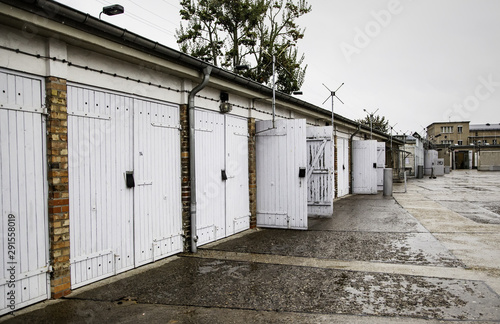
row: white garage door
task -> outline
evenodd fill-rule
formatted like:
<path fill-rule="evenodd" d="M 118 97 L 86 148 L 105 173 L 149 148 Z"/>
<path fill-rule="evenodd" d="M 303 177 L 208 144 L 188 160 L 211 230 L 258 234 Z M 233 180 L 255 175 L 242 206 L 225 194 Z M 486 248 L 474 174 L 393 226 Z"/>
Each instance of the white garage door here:
<path fill-rule="evenodd" d="M 68 138 L 69 154 L 71 266 L 72 289 L 178 252 L 182 251 L 182 227 L 180 163 L 180 140 L 179 107 L 171 105 L 77 85 L 70 85 L 68 89 Z"/>
<path fill-rule="evenodd" d="M 249 206 L 248 157 L 248 127 L 246 119 L 204 110 L 195 110 L 196 147 L 196 166 L 197 227 L 198 245 L 202 245 L 231 235 L 249 228 L 250 213 Z"/>
<path fill-rule="evenodd" d="M 1 213 L 0 234 L 0 309 L 0 315 L 48 298 L 50 294 L 48 272 L 49 259 L 48 254 L 47 180 L 45 117 L 41 114 L 42 110 L 44 83 L 42 79 L 16 73 L 0 70 L 0 182 L 1 188 L 0 207 Z"/>
<path fill-rule="evenodd" d="M 257 183 L 257 226 L 264 227 L 307 230 L 307 186 L 306 123 L 304 119 L 294 119 L 292 120 L 276 120 L 274 129 L 271 121 L 256 121 L 256 161 Z"/>

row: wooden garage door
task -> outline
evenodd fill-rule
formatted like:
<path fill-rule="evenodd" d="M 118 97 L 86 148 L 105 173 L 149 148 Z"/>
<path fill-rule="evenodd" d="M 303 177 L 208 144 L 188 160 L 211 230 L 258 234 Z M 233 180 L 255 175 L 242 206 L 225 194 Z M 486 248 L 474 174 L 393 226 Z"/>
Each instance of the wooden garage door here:
<path fill-rule="evenodd" d="M 182 251 L 182 224 L 181 201 L 179 108 L 173 105 L 83 86 L 71 85 L 68 89 L 68 129 L 70 200 L 71 271 L 72 289 Z"/>
<path fill-rule="evenodd" d="M 0 315 L 48 298 L 50 293 L 48 277 L 48 236 L 46 151 L 45 118 L 42 114 L 43 93 L 44 85 L 42 79 L 16 73 L 0 70 L 0 183 L 1 187 L 0 208 L 1 212 L 0 235 L 0 293 Z"/>

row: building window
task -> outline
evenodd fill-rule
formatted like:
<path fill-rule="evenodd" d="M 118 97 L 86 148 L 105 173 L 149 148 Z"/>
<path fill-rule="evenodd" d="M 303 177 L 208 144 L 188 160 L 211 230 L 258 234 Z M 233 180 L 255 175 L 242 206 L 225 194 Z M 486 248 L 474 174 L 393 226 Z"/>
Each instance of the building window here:
<path fill-rule="evenodd" d="M 441 129 L 441 133 L 453 133 L 453 126 L 442 126 Z"/>
<path fill-rule="evenodd" d="M 493 139 L 493 140 L 492 144 L 495 145 L 497 145 L 498 144 L 497 139 Z"/>
<path fill-rule="evenodd" d="M 462 140 L 458 140 L 458 145 L 463 145 L 463 141 Z"/>
<path fill-rule="evenodd" d="M 483 144 L 487 144 L 488 142 L 485 138 L 483 141 Z"/>
<path fill-rule="evenodd" d="M 442 144 L 452 145 L 453 144 L 453 140 L 442 140 L 441 143 Z"/>
<path fill-rule="evenodd" d="M 463 126 L 457 126 L 457 131 L 459 134 L 463 133 Z"/>

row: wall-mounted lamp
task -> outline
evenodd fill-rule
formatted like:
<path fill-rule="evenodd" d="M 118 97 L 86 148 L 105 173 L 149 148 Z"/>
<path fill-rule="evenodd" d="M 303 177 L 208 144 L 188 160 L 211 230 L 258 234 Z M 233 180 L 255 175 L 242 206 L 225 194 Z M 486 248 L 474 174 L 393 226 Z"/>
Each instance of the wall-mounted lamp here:
<path fill-rule="evenodd" d="M 234 68 L 235 72 L 236 71 L 248 70 L 249 68 L 249 66 L 245 64 L 243 65 L 236 65 Z"/>
<path fill-rule="evenodd" d="M 102 12 L 103 13 L 107 15 L 110 16 L 121 14 L 125 13 L 124 12 L 124 7 L 118 4 L 114 4 L 109 6 L 103 7 L 102 11 L 99 15 L 99 19 L 101 19 Z"/>
<path fill-rule="evenodd" d="M 231 111 L 232 109 L 232 105 L 228 102 L 229 98 L 229 96 L 227 92 L 221 91 L 220 96 L 221 103 L 220 104 L 220 112 L 223 113 L 227 113 Z"/>

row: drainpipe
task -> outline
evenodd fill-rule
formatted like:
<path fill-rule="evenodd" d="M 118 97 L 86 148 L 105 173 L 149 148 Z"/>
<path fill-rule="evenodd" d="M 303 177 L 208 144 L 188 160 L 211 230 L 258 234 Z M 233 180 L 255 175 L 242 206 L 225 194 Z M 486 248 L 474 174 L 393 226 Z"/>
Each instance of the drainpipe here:
<path fill-rule="evenodd" d="M 361 126 L 359 123 L 357 129 L 350 137 L 350 140 L 349 145 L 350 143 L 349 156 L 350 156 L 349 163 L 349 171 L 351 175 L 350 177 L 351 181 L 351 183 L 349 189 L 349 193 L 352 194 L 353 192 L 353 188 L 352 190 L 353 184 L 353 171 L 352 148 L 353 138 L 359 131 L 360 133 Z"/>
<path fill-rule="evenodd" d="M 190 179 L 191 203 L 190 207 L 191 223 L 191 253 L 197 253 L 197 239 L 198 241 L 197 232 L 196 214 L 197 202 L 196 191 L 195 156 L 196 152 L 195 147 L 195 121 L 194 117 L 195 99 L 194 101 L 195 95 L 205 87 L 209 81 L 212 70 L 212 66 L 207 66 L 203 68 L 203 81 L 194 88 L 189 94 L 188 104 L 189 118 L 189 127 L 190 131 L 189 134 L 190 156 Z"/>

